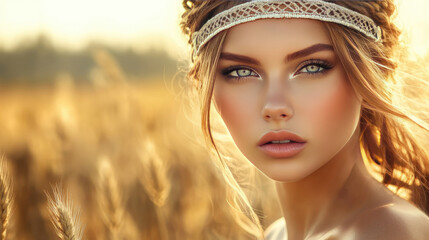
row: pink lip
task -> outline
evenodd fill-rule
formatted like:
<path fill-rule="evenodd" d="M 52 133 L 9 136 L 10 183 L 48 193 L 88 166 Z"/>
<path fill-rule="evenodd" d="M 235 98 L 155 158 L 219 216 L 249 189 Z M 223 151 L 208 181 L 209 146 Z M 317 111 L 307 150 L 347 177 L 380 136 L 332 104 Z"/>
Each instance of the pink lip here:
<path fill-rule="evenodd" d="M 282 130 L 284 131 L 269 132 L 261 137 L 261 138 L 258 142 L 258 147 L 266 154 L 271 157 L 276 158 L 284 158 L 291 157 L 297 154 L 302 151 L 306 144 L 305 140 L 299 136 L 290 132 Z M 279 141 L 282 140 L 290 140 L 294 142 L 273 144 L 268 142 L 275 141 Z"/>
<path fill-rule="evenodd" d="M 304 143 L 306 142 L 304 139 L 297 135 L 288 131 L 284 130 L 280 131 L 272 131 L 267 133 L 261 137 L 257 144 L 260 146 L 272 141 L 287 140 L 289 140 L 300 143 Z"/>

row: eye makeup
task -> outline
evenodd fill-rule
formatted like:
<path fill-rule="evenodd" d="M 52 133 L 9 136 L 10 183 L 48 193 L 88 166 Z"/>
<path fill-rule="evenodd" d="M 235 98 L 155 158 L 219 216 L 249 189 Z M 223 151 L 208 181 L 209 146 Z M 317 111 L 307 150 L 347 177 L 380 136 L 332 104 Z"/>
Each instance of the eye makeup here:
<path fill-rule="evenodd" d="M 328 71 L 334 67 L 329 61 L 318 59 L 310 59 L 305 61 L 298 65 L 297 69 L 299 69 L 292 75 L 295 76 L 302 74 L 308 74 L 312 75 L 317 74 L 322 74 Z"/>
<path fill-rule="evenodd" d="M 317 59 L 309 59 L 300 63 L 296 68 L 297 70 L 291 75 L 294 77 L 301 75 L 307 75 L 311 76 L 325 73 L 335 66 L 327 60 Z M 253 68 L 243 65 L 234 65 L 225 68 L 220 71 L 223 77 L 229 82 L 241 82 L 246 80 L 250 78 L 262 78 Z"/>
<path fill-rule="evenodd" d="M 239 65 L 234 65 L 221 70 L 221 74 L 223 75 L 226 80 L 231 81 L 237 82 L 245 80 L 247 78 L 251 78 L 249 77 L 256 78 L 260 78 L 260 77 L 256 72 L 256 71 L 251 68 L 247 66 Z"/>

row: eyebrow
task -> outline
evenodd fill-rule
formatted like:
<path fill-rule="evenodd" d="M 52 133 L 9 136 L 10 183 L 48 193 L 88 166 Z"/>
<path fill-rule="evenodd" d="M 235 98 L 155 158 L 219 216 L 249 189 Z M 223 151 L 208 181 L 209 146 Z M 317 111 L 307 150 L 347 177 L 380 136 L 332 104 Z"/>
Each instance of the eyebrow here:
<path fill-rule="evenodd" d="M 286 56 L 285 61 L 286 62 L 291 61 L 295 59 L 304 57 L 320 51 L 332 51 L 334 50 L 332 45 L 326 44 L 316 44 L 306 48 L 290 54 Z M 250 64 L 261 65 L 259 61 L 253 58 L 252 58 L 245 56 L 226 52 L 222 52 L 220 55 L 220 59 L 229 60 L 246 63 Z"/>
<path fill-rule="evenodd" d="M 222 52 L 220 55 L 220 59 L 236 61 L 237 62 L 241 62 L 250 64 L 261 65 L 259 61 L 255 59 L 246 56 L 230 53 L 226 52 Z"/>
<path fill-rule="evenodd" d="M 332 51 L 334 50 L 332 45 L 326 44 L 316 44 L 309 47 L 298 51 L 288 55 L 285 60 L 285 62 L 295 60 L 295 59 L 304 57 L 320 51 Z"/>

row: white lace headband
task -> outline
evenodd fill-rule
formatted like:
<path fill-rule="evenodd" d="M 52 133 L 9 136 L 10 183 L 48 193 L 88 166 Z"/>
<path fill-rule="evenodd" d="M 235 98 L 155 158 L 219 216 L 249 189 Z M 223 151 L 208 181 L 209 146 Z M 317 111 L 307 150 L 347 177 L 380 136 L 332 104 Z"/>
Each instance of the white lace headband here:
<path fill-rule="evenodd" d="M 239 24 L 259 19 L 270 18 L 301 18 L 312 19 L 340 24 L 352 28 L 377 41 L 381 40 L 381 29 L 376 25 L 372 19 L 364 15 L 339 5 L 321 0 L 251 0 L 251 1 L 240 4 L 222 12 L 216 15 L 204 24 L 200 29 L 192 35 L 194 52 L 193 57 L 197 56 L 202 46 L 221 31 L 228 29 Z"/>

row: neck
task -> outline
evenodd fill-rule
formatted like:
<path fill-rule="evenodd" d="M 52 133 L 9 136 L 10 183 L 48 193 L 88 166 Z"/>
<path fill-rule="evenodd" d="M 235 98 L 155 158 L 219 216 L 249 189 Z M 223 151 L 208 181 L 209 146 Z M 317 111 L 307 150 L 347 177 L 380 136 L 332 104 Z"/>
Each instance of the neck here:
<path fill-rule="evenodd" d="M 360 209 L 361 209 L 369 197 L 368 186 L 372 181 L 371 177 L 365 168 L 360 152 L 359 141 L 350 141 L 355 143 L 346 147 L 325 165 L 311 175 L 300 181 L 289 183 L 277 182 L 276 185 L 280 203 L 286 223 L 287 231 L 289 240 L 302 239 L 327 233 L 341 225 Z"/>

